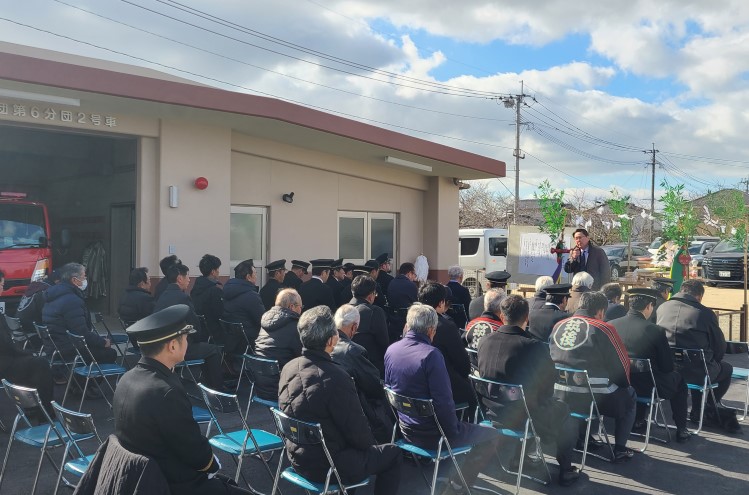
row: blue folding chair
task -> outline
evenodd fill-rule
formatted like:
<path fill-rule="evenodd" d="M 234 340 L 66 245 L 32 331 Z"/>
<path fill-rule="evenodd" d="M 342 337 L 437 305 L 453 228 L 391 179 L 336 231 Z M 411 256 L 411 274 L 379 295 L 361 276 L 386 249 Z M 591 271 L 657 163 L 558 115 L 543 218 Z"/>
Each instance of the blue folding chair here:
<path fill-rule="evenodd" d="M 234 481 L 238 483 L 241 473 L 241 468 L 244 458 L 252 456 L 258 458 L 263 464 L 272 480 L 274 476 L 269 466 L 264 454 L 272 454 L 283 449 L 283 442 L 279 436 L 260 429 L 251 429 L 242 413 L 238 400 L 237 395 L 224 393 L 213 390 L 203 385 L 199 384 L 206 405 L 211 416 L 212 425 L 216 426 L 218 433 L 208 439 L 211 446 L 230 455 L 237 465 Z M 223 428 L 217 418 L 217 414 L 236 414 L 240 418 L 242 429 L 229 431 Z M 254 490 L 248 481 L 243 478 L 250 489 Z"/>
<path fill-rule="evenodd" d="M 657 391 L 657 387 L 650 360 L 641 358 L 630 358 L 630 371 L 632 375 L 640 373 L 651 381 L 651 391 L 649 395 L 643 396 L 638 395 L 636 399 L 638 403 L 648 407 L 648 411 L 646 427 L 646 431 L 644 435 L 637 433 L 630 433 L 636 436 L 644 436 L 645 440 L 645 445 L 639 452 L 645 452 L 649 444 L 651 437 L 652 424 L 657 422 L 659 414 L 663 425 L 667 426 L 667 422 L 664 414 L 663 405 L 664 399 L 660 398 Z M 652 439 L 665 443 L 670 442 L 670 433 L 666 426 L 666 431 L 667 438 L 663 439 L 653 436 Z"/>
<path fill-rule="evenodd" d="M 324 482 L 316 482 L 308 479 L 297 472 L 290 466 L 282 471 L 284 461 L 287 457 L 285 445 L 280 456 L 271 495 L 275 495 L 281 478 L 307 491 L 307 493 L 324 494 L 340 492 L 344 495 L 350 490 L 369 485 L 369 478 L 350 484 L 344 484 L 331 456 L 325 441 L 322 429 L 320 424 L 305 422 L 291 417 L 275 408 L 270 408 L 271 412 L 276 425 L 276 429 L 281 435 L 284 441 L 284 445 L 288 442 L 298 445 L 311 446 L 320 444 L 330 466 Z"/>
<path fill-rule="evenodd" d="M 95 322 L 101 324 L 104 328 L 106 332 L 107 336 L 115 347 L 124 361 L 124 354 L 121 345 L 126 346 L 129 342 L 129 338 L 126 333 L 113 333 L 109 328 L 101 312 L 94 312 Z"/>
<path fill-rule="evenodd" d="M 674 362 L 678 370 L 686 370 L 701 371 L 705 374 L 702 382 L 695 383 L 687 380 L 687 386 L 690 391 L 697 391 L 701 392 L 701 401 L 698 428 L 693 433 L 698 435 L 702 428 L 704 417 L 704 413 L 707 402 L 708 392 L 712 398 L 712 403 L 716 409 L 716 417 L 718 417 L 717 402 L 714 395 L 714 390 L 718 385 L 711 382 L 703 349 L 691 349 L 671 347 Z M 693 410 L 696 404 L 692 404 Z"/>
<path fill-rule="evenodd" d="M 532 418 L 528 408 L 523 386 L 518 384 L 513 384 L 495 381 L 471 375 L 470 379 L 479 404 L 477 411 L 481 418 L 483 423 L 494 427 L 504 436 L 519 441 L 521 446 L 518 470 L 514 472 L 503 465 L 500 459 L 500 465 L 504 471 L 516 476 L 516 495 L 520 490 L 520 484 L 523 477 L 540 483 L 547 486 L 551 480 L 549 469 L 542 450 L 541 439 L 536 432 Z M 546 471 L 547 481 L 523 474 L 523 469 L 527 444 L 532 439 L 535 443 L 535 456 L 540 459 Z M 503 424 L 502 418 L 497 416 L 493 408 L 508 407 L 502 405 L 510 403 L 517 408 L 521 403 L 523 407 L 522 429 L 513 428 L 509 425 Z"/>
<path fill-rule="evenodd" d="M 738 419 L 741 421 L 745 420 L 749 411 L 749 342 L 729 341 L 727 343 L 726 355 L 724 357 L 724 361 L 730 362 L 733 366 L 732 379 L 740 381 L 744 383 L 746 389 L 743 409 L 733 408 L 742 412 L 742 416 Z"/>
<path fill-rule="evenodd" d="M 42 350 L 44 353 L 44 345 L 48 349 L 52 348 L 52 352 L 44 355 L 52 368 L 64 368 L 66 372 L 66 376 L 69 378 L 72 373 L 72 369 L 79 364 L 77 354 L 70 358 L 66 358 L 64 354 L 59 349 L 56 342 L 52 338 L 46 325 L 38 324 L 34 322 L 35 329 L 42 343 Z"/>
<path fill-rule="evenodd" d="M 8 444 L 0 473 L 0 489 L 4 478 L 5 472 L 13 443 L 17 441 L 40 450 L 40 455 L 32 488 L 31 494 L 35 494 L 43 460 L 45 456 L 53 466 L 55 470 L 59 472 L 59 467 L 51 457 L 50 451 L 65 444 L 67 440 L 67 435 L 59 422 L 53 421 L 43 406 L 37 390 L 32 388 L 15 385 L 3 379 L 2 383 L 7 395 L 16 407 L 17 413 L 10 434 Z M 32 426 L 24 410 L 38 408 L 44 423 L 37 426 Z M 76 441 L 91 437 L 83 436 L 76 436 Z M 21 421 L 27 426 L 18 428 Z"/>
<path fill-rule="evenodd" d="M 52 405 L 58 420 L 62 427 L 66 436 L 65 448 L 62 459 L 62 467 L 59 471 L 54 493 L 57 494 L 61 480 L 68 486 L 75 488 L 78 483 L 71 483 L 63 477 L 64 472 L 70 473 L 80 479 L 88 468 L 95 454 L 85 455 L 78 443 L 84 439 L 94 439 L 98 441 L 97 448 L 102 444 L 102 440 L 96 428 L 91 414 L 81 413 L 64 408 L 53 401 Z M 69 454 L 71 459 L 67 461 Z"/>
<path fill-rule="evenodd" d="M 243 364 L 243 368 L 246 372 L 250 381 L 251 385 L 245 417 L 245 420 L 248 416 L 252 403 L 257 403 L 270 408 L 278 408 L 278 400 L 269 400 L 258 397 L 255 393 L 255 389 L 258 378 L 261 376 L 278 381 L 280 377 L 280 369 L 278 361 L 274 359 L 270 359 L 252 355 L 242 354 Z M 239 376 L 241 381 L 242 375 Z"/>

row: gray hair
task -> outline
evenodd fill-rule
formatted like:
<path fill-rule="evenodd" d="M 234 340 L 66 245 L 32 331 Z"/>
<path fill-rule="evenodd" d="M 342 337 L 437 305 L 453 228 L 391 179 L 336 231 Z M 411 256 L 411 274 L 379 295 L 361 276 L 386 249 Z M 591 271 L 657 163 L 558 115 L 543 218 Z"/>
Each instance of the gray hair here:
<path fill-rule="evenodd" d="M 454 266 L 450 266 L 447 270 L 447 273 L 450 280 L 455 280 L 463 276 L 464 272 L 463 268 L 458 265 L 452 265 Z"/>
<path fill-rule="evenodd" d="M 496 314 L 500 314 L 500 306 L 503 300 L 507 297 L 506 293 L 503 289 L 499 288 L 494 288 L 487 291 L 484 296 L 484 310 Z"/>
<path fill-rule="evenodd" d="M 301 304 L 301 297 L 295 289 L 288 288 L 280 291 L 278 293 L 275 300 L 275 305 L 278 306 L 289 309 L 294 305 L 298 303 Z"/>
<path fill-rule="evenodd" d="M 349 304 L 345 304 L 339 307 L 334 316 L 335 325 L 338 330 L 351 326 L 353 324 L 359 324 L 360 320 L 360 314 L 356 307 Z"/>
<path fill-rule="evenodd" d="M 409 307 L 406 318 L 406 328 L 411 331 L 418 334 L 427 334 L 429 329 L 435 329 L 438 323 L 438 315 L 435 309 L 428 305 L 416 302 Z"/>
<path fill-rule="evenodd" d="M 72 278 L 77 277 L 81 275 L 85 272 L 85 267 L 81 264 L 73 262 L 63 265 L 58 271 L 61 280 L 65 282 L 70 282 Z"/>
<path fill-rule="evenodd" d="M 540 276 L 536 279 L 535 284 L 535 291 L 538 292 L 542 291 L 546 286 L 553 285 L 554 281 L 552 277 L 547 275 L 543 275 L 545 276 Z"/>
<path fill-rule="evenodd" d="M 297 327 L 301 342 L 305 348 L 313 350 L 324 350 L 327 342 L 331 337 L 337 334 L 337 332 L 331 311 L 327 306 L 316 306 L 306 311 L 301 315 Z"/>
<path fill-rule="evenodd" d="M 573 277 L 572 281 L 572 285 L 580 286 L 584 286 L 588 288 L 592 288 L 594 281 L 594 279 L 588 272 L 583 271 L 576 273 Z"/>

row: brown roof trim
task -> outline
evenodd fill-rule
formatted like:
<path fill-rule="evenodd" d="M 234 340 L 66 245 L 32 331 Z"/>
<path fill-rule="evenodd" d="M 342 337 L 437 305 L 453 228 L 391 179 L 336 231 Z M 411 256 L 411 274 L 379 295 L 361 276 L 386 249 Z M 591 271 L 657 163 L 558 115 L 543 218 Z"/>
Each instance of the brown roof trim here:
<path fill-rule="evenodd" d="M 252 116 L 277 120 L 403 152 L 471 169 L 495 176 L 505 176 L 505 162 L 345 118 L 275 99 L 227 91 L 219 89 L 158 79 L 7 53 L 0 53 L 0 79 L 94 93 Z"/>

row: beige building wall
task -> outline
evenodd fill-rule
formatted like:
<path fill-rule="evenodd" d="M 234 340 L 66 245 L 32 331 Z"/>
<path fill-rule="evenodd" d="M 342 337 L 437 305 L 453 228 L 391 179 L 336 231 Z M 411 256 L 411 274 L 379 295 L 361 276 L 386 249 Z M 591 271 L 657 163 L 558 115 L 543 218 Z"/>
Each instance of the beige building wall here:
<path fill-rule="evenodd" d="M 430 186 L 424 197 L 424 220 L 423 227 L 424 253 L 429 261 L 430 277 L 444 283 L 448 281 L 446 272 L 448 267 L 458 263 L 458 198 L 459 190 L 450 178 L 442 177 L 429 177 Z"/>

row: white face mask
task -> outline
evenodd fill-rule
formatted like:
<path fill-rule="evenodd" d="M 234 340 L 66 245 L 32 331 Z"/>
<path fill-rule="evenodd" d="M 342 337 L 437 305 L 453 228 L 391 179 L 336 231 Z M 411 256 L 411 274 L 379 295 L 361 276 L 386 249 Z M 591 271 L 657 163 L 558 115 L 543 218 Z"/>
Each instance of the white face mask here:
<path fill-rule="evenodd" d="M 88 283 L 88 280 L 86 279 L 84 279 L 79 287 L 79 288 L 81 291 L 85 291 L 87 287 Z"/>

